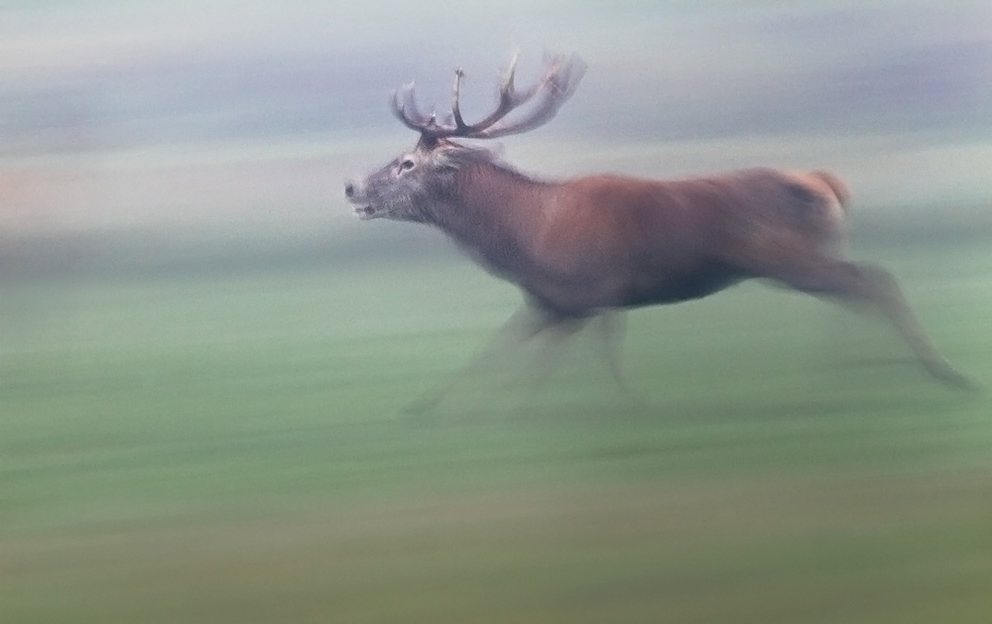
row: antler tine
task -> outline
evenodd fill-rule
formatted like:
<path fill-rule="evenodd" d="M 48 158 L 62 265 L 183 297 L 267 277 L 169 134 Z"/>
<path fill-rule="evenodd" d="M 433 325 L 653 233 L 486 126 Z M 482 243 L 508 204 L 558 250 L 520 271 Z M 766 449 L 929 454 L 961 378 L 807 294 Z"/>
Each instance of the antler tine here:
<path fill-rule="evenodd" d="M 515 85 L 515 73 L 520 51 L 515 51 L 501 79 L 498 94 L 498 104 L 496 110 L 479 122 L 466 127 L 472 134 L 462 136 L 477 137 L 479 132 L 483 132 L 508 114 L 514 109 L 525 103 L 537 90 L 540 86 L 540 82 L 523 94 L 517 93 Z"/>
<path fill-rule="evenodd" d="M 541 79 L 524 92 L 512 92 L 512 103 L 511 110 L 528 102 L 539 93 L 543 94 L 542 99 L 523 117 L 510 123 L 499 124 L 506 112 L 475 136 L 475 138 L 495 138 L 523 132 L 538 127 L 552 118 L 575 91 L 586 70 L 586 65 L 577 57 L 554 56 L 550 62 L 547 70 Z"/>
<path fill-rule="evenodd" d="M 529 101 L 547 81 L 559 64 L 560 58 L 555 58 L 543 76 L 528 89 L 523 92 L 517 92 L 514 82 L 515 73 L 519 52 L 514 52 L 509 66 L 506 72 L 501 90 L 501 97 L 505 97 L 512 105 L 515 108 Z"/>
<path fill-rule="evenodd" d="M 412 81 L 395 91 L 390 105 L 395 116 L 410 129 L 423 133 L 428 132 L 435 116 L 428 116 L 421 112 L 415 98 L 414 82 Z"/>
<path fill-rule="evenodd" d="M 500 93 L 502 97 L 505 94 L 511 94 L 515 92 L 515 84 L 514 86 L 516 68 L 519 56 L 519 50 L 515 50 L 512 55 L 508 66 L 504 73 L 501 84 Z"/>
<path fill-rule="evenodd" d="M 499 137 L 522 132 L 537 127 L 550 119 L 573 93 L 585 70 L 585 65 L 576 57 L 552 57 L 542 78 L 525 91 L 516 91 L 515 76 L 518 54 L 514 54 L 500 81 L 498 103 L 495 110 L 477 123 L 465 124 L 460 108 L 461 82 L 465 74 L 461 68 L 456 70 L 452 94 L 452 109 L 449 123 L 438 124 L 433 114 L 428 116 L 421 112 L 415 101 L 413 82 L 395 93 L 392 104 L 394 113 L 407 127 L 419 131 L 424 139 L 436 140 L 451 137 L 475 138 L 482 139 Z M 511 123 L 501 123 L 505 117 L 515 109 L 533 100 L 540 93 L 543 98 L 525 115 Z"/>
<path fill-rule="evenodd" d="M 466 127 L 460 109 L 460 87 L 461 81 L 464 76 L 464 72 L 462 68 L 457 68 L 455 71 L 455 80 L 453 90 L 452 115 L 456 128 L 461 129 Z"/>

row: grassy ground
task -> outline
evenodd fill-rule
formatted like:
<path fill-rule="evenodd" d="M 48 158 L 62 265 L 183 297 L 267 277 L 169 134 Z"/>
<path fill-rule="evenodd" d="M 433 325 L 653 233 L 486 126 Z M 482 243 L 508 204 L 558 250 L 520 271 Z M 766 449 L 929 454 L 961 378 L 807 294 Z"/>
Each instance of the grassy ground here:
<path fill-rule="evenodd" d="M 528 352 L 461 386 L 427 423 L 402 416 L 405 403 L 458 366 L 514 310 L 516 292 L 463 262 L 412 262 L 264 273 L 59 279 L 0 285 L 0 622 L 336 622 L 487 622 L 984 623 L 992 611 L 992 418 L 988 396 L 952 393 L 924 377 L 886 327 L 800 296 L 754 283 L 697 303 L 638 311 L 630 316 L 626 363 L 638 401 L 616 392 L 588 337 L 580 335 L 560 370 L 540 393 L 525 393 Z M 992 383 L 992 258 L 986 244 L 866 250 L 897 272 L 924 323 L 950 358 L 988 385 Z"/>

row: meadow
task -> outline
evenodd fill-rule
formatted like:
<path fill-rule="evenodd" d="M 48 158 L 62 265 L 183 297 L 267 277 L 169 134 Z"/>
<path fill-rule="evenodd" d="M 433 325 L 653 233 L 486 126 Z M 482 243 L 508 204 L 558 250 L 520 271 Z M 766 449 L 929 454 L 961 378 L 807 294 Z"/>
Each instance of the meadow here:
<path fill-rule="evenodd" d="M 465 382 L 426 420 L 404 416 L 403 405 L 461 365 L 519 305 L 519 294 L 462 259 L 441 252 L 402 260 L 371 258 L 264 269 L 94 273 L 0 282 L 0 623 L 136 622 L 533 623 L 985 623 L 992 612 L 992 408 L 987 393 L 952 392 L 926 377 L 887 326 L 849 311 L 763 284 L 746 284 L 700 302 L 635 311 L 629 317 L 625 364 L 636 398 L 617 391 L 589 336 L 579 335 L 558 371 L 539 389 L 529 383 L 540 346 L 531 346 Z M 861 247 L 856 255 L 881 261 L 900 278 L 915 309 L 946 356 L 987 386 L 992 386 L 992 255 L 983 241 Z"/>

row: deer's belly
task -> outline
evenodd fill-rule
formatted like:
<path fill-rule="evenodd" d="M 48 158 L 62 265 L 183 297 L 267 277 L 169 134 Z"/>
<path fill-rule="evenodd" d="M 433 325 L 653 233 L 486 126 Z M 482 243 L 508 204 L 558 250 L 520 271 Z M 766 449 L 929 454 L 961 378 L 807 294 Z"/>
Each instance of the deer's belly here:
<path fill-rule="evenodd" d="M 634 307 L 657 304 L 673 303 L 701 298 L 726 288 L 742 280 L 745 276 L 725 266 L 714 264 L 698 266 L 692 269 L 669 274 L 645 273 L 635 278 L 622 296 L 622 307 Z"/>

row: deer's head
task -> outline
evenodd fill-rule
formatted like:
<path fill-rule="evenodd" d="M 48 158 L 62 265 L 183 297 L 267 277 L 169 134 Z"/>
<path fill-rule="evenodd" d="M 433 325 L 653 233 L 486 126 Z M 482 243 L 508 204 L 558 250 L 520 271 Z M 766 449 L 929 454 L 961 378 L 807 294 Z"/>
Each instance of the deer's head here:
<path fill-rule="evenodd" d="M 451 111 L 443 122 L 439 122 L 434 113 L 426 114 L 417 106 L 413 82 L 396 91 L 391 103 L 393 114 L 405 125 L 421 135 L 413 149 L 400 155 L 384 167 L 368 175 L 360 182 L 345 182 L 345 195 L 354 207 L 356 214 L 362 219 L 385 218 L 410 221 L 424 221 L 426 211 L 450 198 L 457 173 L 466 165 L 492 158 L 489 151 L 457 143 L 450 139 L 492 139 L 525 132 L 548 122 L 575 90 L 585 70 L 585 65 L 575 57 L 551 57 L 540 79 L 528 89 L 520 91 L 514 85 L 516 61 L 515 55 L 500 82 L 498 103 L 495 110 L 479 122 L 468 125 L 463 119 L 460 108 L 460 92 L 463 73 L 460 69 L 455 72 Z M 510 115 L 516 109 L 523 109 L 519 115 Z"/>

